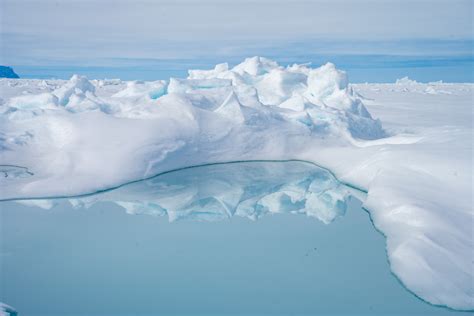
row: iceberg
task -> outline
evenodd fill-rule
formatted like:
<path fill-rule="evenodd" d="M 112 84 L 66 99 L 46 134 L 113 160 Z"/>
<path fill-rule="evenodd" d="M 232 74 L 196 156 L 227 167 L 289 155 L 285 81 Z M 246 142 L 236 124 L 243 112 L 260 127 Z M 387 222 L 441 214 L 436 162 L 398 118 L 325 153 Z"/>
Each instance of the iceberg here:
<path fill-rule="evenodd" d="M 0 165 L 16 165 L 19 169 L 6 171 L 9 176 L 0 181 L 0 200 L 67 197 L 97 192 L 172 170 L 212 163 L 258 160 L 298 160 L 311 162 L 331 170 L 340 181 L 368 192 L 363 206 L 369 211 L 375 227 L 386 236 L 388 257 L 393 272 L 407 288 L 421 298 L 433 304 L 464 310 L 474 309 L 474 281 L 472 224 L 474 219 L 472 207 L 472 114 L 473 85 L 436 83 L 436 87 L 404 80 L 395 84 L 350 84 L 346 73 L 329 63 L 318 68 L 301 65 L 282 66 L 266 58 L 252 57 L 233 67 L 223 63 L 210 70 L 190 70 L 188 78 L 174 78 L 167 81 L 141 82 L 126 82 L 118 80 L 92 80 L 76 75 L 69 80 L 0 79 Z M 299 190 L 284 194 L 275 191 L 259 200 L 260 205 L 271 212 L 287 211 L 300 207 Z M 223 204 L 212 196 L 200 203 L 224 216 L 234 203 L 231 195 Z M 324 202 L 307 195 L 304 204 L 311 210 L 324 208 Z M 119 201 L 131 211 L 149 209 L 130 200 Z M 159 204 L 150 211 L 160 215 L 167 207 Z M 318 215 L 321 220 L 330 222 L 332 214 Z M 328 201 L 338 200 L 338 194 L 328 196 Z M 249 201 L 249 211 L 256 207 Z M 446 92 L 433 95 L 433 90 Z"/>

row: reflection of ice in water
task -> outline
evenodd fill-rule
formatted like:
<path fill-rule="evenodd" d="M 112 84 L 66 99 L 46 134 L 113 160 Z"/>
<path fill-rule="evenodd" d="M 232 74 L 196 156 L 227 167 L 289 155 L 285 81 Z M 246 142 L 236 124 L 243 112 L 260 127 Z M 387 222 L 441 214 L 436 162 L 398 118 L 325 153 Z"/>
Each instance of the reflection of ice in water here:
<path fill-rule="evenodd" d="M 6 304 L 0 302 L 0 316 L 16 316 L 17 314 L 17 313 L 14 308 Z"/>
<path fill-rule="evenodd" d="M 255 220 L 267 214 L 284 213 L 305 214 L 318 219 L 325 223 L 329 223 L 345 213 L 349 189 L 340 183 L 328 172 L 311 164 L 302 162 L 241 162 L 237 163 L 217 164 L 179 170 L 160 175 L 151 179 L 130 184 L 114 190 L 85 197 L 67 199 L 75 208 L 89 207 L 96 203 L 106 201 L 118 204 L 130 214 L 143 214 L 159 216 L 168 216 L 170 221 L 185 219 L 208 221 L 222 220 L 235 216 L 244 217 Z M 36 200 L 27 202 L 45 208 L 53 207 L 52 200 Z"/>
<path fill-rule="evenodd" d="M 265 163 L 261 162 L 206 166 L 173 172 L 106 192 L 79 198 L 69 198 L 67 203 L 56 199 L 27 201 L 46 208 L 56 205 L 57 211 L 40 212 L 37 208 L 23 207 L 12 202 L 1 202 L 2 240 L 0 252 L 9 253 L 1 258 L 2 270 L 0 299 L 18 309 L 20 315 L 68 315 L 72 311 L 78 315 L 163 315 L 180 314 L 223 315 L 227 314 L 254 315 L 346 314 L 373 315 L 393 314 L 430 315 L 448 314 L 448 311 L 427 305 L 406 292 L 389 272 L 389 264 L 385 255 L 385 239 L 373 229 L 367 214 L 360 209 L 360 203 L 347 195 L 357 193 L 339 183 L 326 171 L 305 163 Z M 327 223 L 345 212 L 347 204 L 347 214 L 330 225 L 319 224 L 287 213 L 300 213 L 316 217 Z M 167 215 L 171 220 L 186 219 L 175 225 L 169 225 L 164 217 L 128 216 L 116 206 L 124 206 L 131 214 Z M 246 218 L 257 219 L 267 213 L 284 213 L 251 223 Z M 74 211 L 68 203 L 80 208 L 95 205 L 90 211 Z M 233 216 L 232 220 L 210 223 L 201 221 L 226 219 Z"/>

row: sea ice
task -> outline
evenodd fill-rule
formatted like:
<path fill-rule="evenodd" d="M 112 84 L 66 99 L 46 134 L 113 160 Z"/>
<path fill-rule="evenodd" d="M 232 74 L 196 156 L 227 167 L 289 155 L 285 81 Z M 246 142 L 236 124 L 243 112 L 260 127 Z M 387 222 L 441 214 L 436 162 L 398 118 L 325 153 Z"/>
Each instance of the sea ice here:
<path fill-rule="evenodd" d="M 396 80 L 395 84 L 400 85 L 415 85 L 419 83 L 415 80 L 410 79 L 410 78 L 406 76 L 402 78 Z"/>
<path fill-rule="evenodd" d="M 394 84 L 350 85 L 346 73 L 329 63 L 318 68 L 301 65 L 282 66 L 268 59 L 254 56 L 233 67 L 221 63 L 211 70 L 190 70 L 188 78 L 149 82 L 123 82 L 119 80 L 91 80 L 75 75 L 69 81 L 54 80 L 0 79 L 0 164 L 27 168 L 33 175 L 0 181 L 0 199 L 35 198 L 78 195 L 105 189 L 162 172 L 195 165 L 229 161 L 298 159 L 312 162 L 330 169 L 340 180 L 369 192 L 363 206 L 369 210 L 374 224 L 387 237 L 387 252 L 392 270 L 405 286 L 427 302 L 459 309 L 474 309 L 474 295 L 472 181 L 472 105 L 473 85 L 437 83 L 423 84 L 404 79 Z M 282 206 L 274 201 L 296 201 L 298 190 L 284 196 L 277 192 L 262 201 L 269 210 L 280 211 Z M 312 210 L 321 207 L 321 201 L 308 196 L 305 203 Z M 208 199 L 208 208 L 221 207 L 214 199 Z M 131 205 L 129 201 L 122 201 L 122 205 Z M 336 194 L 327 199 L 338 199 Z"/>

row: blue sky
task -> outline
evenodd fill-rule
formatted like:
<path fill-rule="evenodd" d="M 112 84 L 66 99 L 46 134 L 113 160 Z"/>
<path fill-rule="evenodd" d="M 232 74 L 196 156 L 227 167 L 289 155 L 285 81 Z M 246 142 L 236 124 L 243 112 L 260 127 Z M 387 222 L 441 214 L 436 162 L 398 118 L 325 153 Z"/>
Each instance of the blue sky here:
<path fill-rule="evenodd" d="M 335 61 L 338 66 L 347 69 L 355 75 L 356 81 L 389 81 L 400 75 L 406 74 L 421 80 L 472 81 L 473 51 L 473 0 L 323 0 L 319 1 L 299 0 L 252 0 L 199 0 L 150 1 L 146 0 L 37 0 L 1 0 L 0 5 L 1 64 L 11 65 L 26 76 L 48 76 L 67 77 L 72 72 L 83 72 L 94 77 L 124 77 L 128 79 L 150 79 L 172 75 L 185 75 L 185 69 L 194 66 L 209 66 L 217 62 L 228 61 L 235 64 L 245 56 L 260 55 L 271 57 L 283 63 L 300 62 L 311 62 L 316 65 L 326 61 Z"/>

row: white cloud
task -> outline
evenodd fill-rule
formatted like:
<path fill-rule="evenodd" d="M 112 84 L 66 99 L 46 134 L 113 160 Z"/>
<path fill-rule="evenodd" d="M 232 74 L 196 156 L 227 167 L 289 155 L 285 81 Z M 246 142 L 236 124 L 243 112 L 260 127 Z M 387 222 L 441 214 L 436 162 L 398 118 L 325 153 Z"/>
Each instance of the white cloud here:
<path fill-rule="evenodd" d="M 468 0 L 416 0 L 412 1 L 376 0 L 363 0 L 345 1 L 341 0 L 303 1 L 210 0 L 198 1 L 185 0 L 165 1 L 127 0 L 40 0 L 2 0 L 1 5 L 2 60 L 21 59 L 30 61 L 36 58 L 49 59 L 125 57 L 157 58 L 185 57 L 189 54 L 212 51 L 225 52 L 236 47 L 232 42 L 246 42 L 247 47 L 260 42 L 283 42 L 320 39 L 361 40 L 437 39 L 472 38 L 472 2 Z M 185 52 L 188 43 L 193 49 Z"/>

